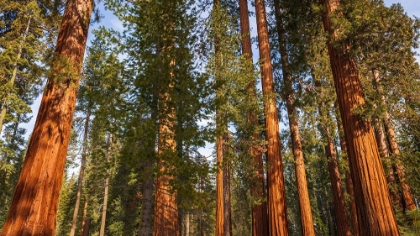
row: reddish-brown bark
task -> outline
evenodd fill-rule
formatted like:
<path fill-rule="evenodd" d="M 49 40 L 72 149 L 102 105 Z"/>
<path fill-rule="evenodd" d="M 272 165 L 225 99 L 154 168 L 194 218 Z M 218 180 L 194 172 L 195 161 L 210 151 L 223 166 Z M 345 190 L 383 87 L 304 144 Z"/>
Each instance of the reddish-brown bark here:
<path fill-rule="evenodd" d="M 224 236 L 224 212 L 225 212 L 224 208 L 224 204 L 223 171 L 224 171 L 223 164 L 223 137 L 222 135 L 218 135 L 216 141 L 216 160 L 217 164 L 216 185 L 216 236 Z"/>
<path fill-rule="evenodd" d="M 338 166 L 338 163 L 335 150 L 335 146 L 331 138 L 328 138 L 328 142 L 325 148 L 326 153 L 328 160 L 328 166 L 331 183 L 331 185 L 333 196 L 333 201 L 335 212 L 336 221 L 337 227 L 337 232 L 339 236 L 352 236 L 348 222 L 347 215 L 347 211 L 344 196 L 342 190 L 342 186 L 340 174 Z"/>
<path fill-rule="evenodd" d="M 240 17 L 240 21 L 242 40 L 242 52 L 250 66 L 252 68 L 252 48 L 250 33 L 249 18 L 248 4 L 247 0 L 239 0 Z M 260 203 L 262 204 L 254 205 L 252 209 L 252 236 L 264 236 L 268 234 L 267 209 L 267 203 L 265 202 Z M 266 197 L 265 190 L 263 165 L 262 154 L 258 147 L 251 147 L 250 151 L 253 157 L 255 166 L 256 166 L 255 173 L 257 177 L 257 184 L 251 189 L 253 197 L 265 199 Z M 257 114 L 254 112 L 247 112 L 247 122 L 251 125 L 258 126 L 258 121 Z M 247 87 L 247 90 L 250 97 L 256 97 L 256 93 L 255 82 L 251 82 Z M 255 133 L 252 138 L 259 139 L 259 133 Z M 252 74 L 253 73 L 252 69 L 248 73 Z"/>
<path fill-rule="evenodd" d="M 310 236 L 315 234 L 314 226 L 310 202 L 305 170 L 304 159 L 298 121 L 298 117 L 295 105 L 295 99 L 293 91 L 293 86 L 292 75 L 289 67 L 288 54 L 286 47 L 285 31 L 283 24 L 283 19 L 279 1 L 275 0 L 274 3 L 279 46 L 283 76 L 283 83 L 284 87 L 282 97 L 286 104 L 287 112 L 289 121 L 289 125 L 291 137 L 293 154 L 295 162 L 295 168 L 296 182 L 298 193 L 300 211 L 302 235 Z"/>
<path fill-rule="evenodd" d="M 264 108 L 267 145 L 267 162 L 268 166 L 267 179 L 267 183 L 268 197 L 267 201 L 268 209 L 268 213 L 269 235 L 273 236 L 288 235 L 285 192 L 281 150 L 281 145 L 279 133 L 278 115 L 277 111 L 272 68 L 270 52 L 270 47 L 268 37 L 268 30 L 264 2 L 263 0 L 255 0 L 255 2 L 259 49 L 261 61 L 262 87 L 264 98 Z"/>
<path fill-rule="evenodd" d="M 23 166 L 15 191 L 11 207 L 1 234 L 2 236 L 11 235 L 55 235 L 56 216 L 59 193 L 61 186 L 70 134 L 71 125 L 75 107 L 76 96 L 85 48 L 92 8 L 92 0 L 70 0 L 67 4 L 59 32 L 55 53 L 56 59 L 53 63 L 50 76 L 45 89 Z"/>
<path fill-rule="evenodd" d="M 357 236 L 361 235 L 359 233 L 358 222 L 356 205 L 354 195 L 354 188 L 353 183 L 349 169 L 347 169 L 345 175 L 346 186 L 346 190 L 350 197 L 350 203 L 349 201 L 351 218 L 353 232 L 353 236 Z M 347 154 L 347 146 L 345 140 L 342 126 L 340 117 L 338 117 L 339 115 L 337 109 L 336 110 L 337 124 L 339 131 L 340 145 L 342 153 L 343 156 L 346 161 L 348 161 Z"/>
<path fill-rule="evenodd" d="M 333 29 L 330 17 L 331 13 L 336 13 L 340 4 L 339 0 L 320 0 L 326 6 L 326 11 L 323 15 L 323 21 L 325 29 L 331 36 L 330 41 L 327 43 L 338 101 L 341 116 L 348 150 L 348 156 L 352 178 L 353 182 L 358 215 L 359 231 L 361 235 L 371 236 L 378 235 L 399 235 L 398 228 L 389 195 L 383 167 L 379 155 L 378 149 L 371 124 L 359 115 L 355 113 L 355 109 L 365 104 L 364 94 L 359 76 L 359 73 L 355 59 L 349 55 L 350 45 L 348 41 L 342 42 L 341 47 L 334 47 L 332 41 L 337 38 L 337 32 Z"/>

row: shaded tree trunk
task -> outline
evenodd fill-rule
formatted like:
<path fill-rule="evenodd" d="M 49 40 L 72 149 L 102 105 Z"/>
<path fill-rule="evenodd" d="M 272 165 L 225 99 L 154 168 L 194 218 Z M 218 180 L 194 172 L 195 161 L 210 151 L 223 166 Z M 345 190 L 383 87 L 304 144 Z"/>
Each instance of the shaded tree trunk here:
<path fill-rule="evenodd" d="M 83 187 L 84 173 L 85 166 L 87 155 L 88 131 L 89 130 L 90 114 L 90 106 L 88 106 L 86 115 L 85 120 L 84 134 L 83 139 L 82 156 L 78 179 L 78 185 L 77 190 L 76 199 L 72 221 L 72 225 L 71 230 L 69 236 L 74 236 L 76 231 L 77 221 L 78 214 L 81 196 Z"/>
<path fill-rule="evenodd" d="M 268 213 L 269 235 L 273 236 L 284 235 L 288 235 L 286 208 L 285 190 L 281 151 L 281 146 L 279 132 L 278 117 L 274 87 L 273 75 L 270 52 L 270 48 L 268 36 L 268 30 L 264 2 L 263 0 L 255 0 L 258 38 L 260 57 L 262 61 L 261 65 L 262 81 L 262 87 L 264 98 L 264 106 L 265 122 L 266 128 L 265 133 L 267 141 L 267 161 L 268 167 L 267 180 L 268 198 L 267 202 L 268 206 Z"/>
<path fill-rule="evenodd" d="M 281 61 L 283 76 L 283 83 L 284 87 L 282 97 L 286 104 L 287 111 L 292 144 L 292 149 L 295 162 L 295 171 L 299 202 L 302 230 L 302 235 L 310 236 L 314 236 L 315 234 L 314 226 L 310 202 L 305 169 L 300 132 L 299 130 L 298 117 L 295 105 L 295 99 L 293 89 L 293 82 L 288 60 L 289 56 L 286 47 L 286 43 L 285 32 L 283 22 L 282 12 L 281 12 L 279 0 L 275 0 L 274 3 L 275 9 L 276 23 L 279 45 L 279 49 L 281 57 Z"/>
<path fill-rule="evenodd" d="M 142 236 L 150 236 L 150 235 L 152 231 L 152 227 L 153 203 L 153 180 L 152 178 L 148 178 L 143 184 L 143 197 L 142 210 L 142 214 L 140 228 L 139 235 Z M 146 164 L 144 168 L 152 168 L 153 163 L 154 162 L 149 160 Z"/>
<path fill-rule="evenodd" d="M 357 216 L 357 212 L 355 200 L 354 195 L 354 188 L 349 168 L 348 170 L 347 168 L 345 175 L 346 186 L 346 190 L 350 197 L 350 203 L 349 201 L 351 218 L 353 233 L 354 236 L 359 236 L 358 220 Z M 347 148 L 346 141 L 345 141 L 343 129 L 339 112 L 336 105 L 334 105 L 336 116 L 337 121 L 337 125 L 339 133 L 340 145 L 343 158 L 347 161 L 348 161 L 347 152 Z"/>
<path fill-rule="evenodd" d="M 105 234 L 106 219 L 108 202 L 109 193 L 108 195 L 109 189 L 110 173 L 109 169 L 107 170 L 106 171 L 106 175 L 104 187 L 104 196 L 102 210 L 101 222 L 100 231 L 99 235 L 102 236 L 106 235 Z M 108 146 L 108 150 L 106 156 L 106 162 L 109 163 L 112 154 L 113 136 L 111 133 L 109 136 Z"/>
<path fill-rule="evenodd" d="M 83 210 L 83 216 L 82 220 L 81 227 L 80 235 L 83 236 L 84 236 L 85 227 L 85 223 L 86 225 L 88 218 L 87 220 L 88 202 L 89 198 L 87 195 L 86 197 Z"/>
<path fill-rule="evenodd" d="M 250 71 L 248 73 L 253 74 L 252 66 L 253 64 L 252 55 L 252 47 L 250 33 L 249 19 L 248 0 L 239 0 L 240 17 L 240 21 L 242 40 L 242 52 L 245 56 L 250 67 Z M 267 207 L 267 203 L 264 201 L 260 204 L 252 206 L 252 236 L 263 236 L 268 235 Z M 250 147 L 250 153 L 252 154 L 256 168 L 255 172 L 257 179 L 256 183 L 251 190 L 253 197 L 258 198 L 266 199 L 262 154 L 257 147 Z M 258 118 L 256 112 L 247 112 L 247 123 L 256 126 L 258 125 Z M 251 82 L 247 87 L 248 94 L 251 96 L 256 97 L 256 93 L 255 82 Z M 257 139 L 261 136 L 257 133 L 253 134 L 253 139 Z"/>
<path fill-rule="evenodd" d="M 231 202 L 230 181 L 230 165 L 229 161 L 225 161 L 223 168 L 223 194 L 224 214 L 224 236 L 230 236 L 232 235 L 232 231 L 231 210 Z M 224 154 L 228 153 L 227 152 L 227 145 L 224 145 Z M 224 138 L 227 142 L 228 140 L 227 133 Z"/>
<path fill-rule="evenodd" d="M 56 58 L 51 67 L 52 72 L 46 85 L 35 125 L 27 151 L 21 174 L 18 181 L 11 206 L 4 226 L 1 235 L 55 235 L 57 207 L 60 188 L 62 183 L 64 166 L 70 137 L 71 125 L 75 107 L 77 90 L 92 9 L 92 0 L 69 0 L 64 13 L 55 51 Z"/>
<path fill-rule="evenodd" d="M 328 167 L 331 181 L 331 185 L 333 196 L 333 200 L 336 218 L 338 235 L 341 236 L 345 235 L 352 236 L 348 223 L 347 212 L 344 196 L 342 191 L 342 187 L 340 173 L 338 167 L 338 163 L 335 150 L 335 147 L 332 139 L 328 137 L 328 142 L 325 148 L 326 153 L 328 160 Z"/>
<path fill-rule="evenodd" d="M 401 188 L 403 204 L 403 208 L 404 212 L 407 210 L 411 211 L 417 208 L 415 203 L 414 198 L 411 193 L 411 188 L 407 183 L 405 177 L 405 169 L 401 161 L 401 154 L 398 145 L 395 131 L 394 131 L 390 115 L 387 110 L 385 112 L 383 120 L 387 138 L 391 152 L 395 157 L 395 162 L 393 165 Z M 381 97 L 383 105 L 386 106 L 386 98 L 382 93 L 382 89 L 379 84 L 380 78 L 378 69 L 373 69 L 374 81 L 375 84 L 379 93 L 381 93 Z"/>
<path fill-rule="evenodd" d="M 354 113 L 355 109 L 365 104 L 364 95 L 356 62 L 347 51 L 350 50 L 350 44 L 347 40 L 338 48 L 333 46 L 332 40 L 337 39 L 337 33 L 332 27 L 332 22 L 330 18 L 331 13 L 337 14 L 340 3 L 338 0 L 320 0 L 326 7 L 326 11 L 323 15 L 323 21 L 325 30 L 331 35 L 331 40 L 327 43 L 334 80 L 348 151 L 348 156 L 352 178 L 354 186 L 355 198 L 357 209 L 360 234 L 368 236 L 372 235 L 399 235 L 397 224 L 390 200 L 383 168 L 379 155 L 378 149 L 371 124 L 359 115 Z"/>

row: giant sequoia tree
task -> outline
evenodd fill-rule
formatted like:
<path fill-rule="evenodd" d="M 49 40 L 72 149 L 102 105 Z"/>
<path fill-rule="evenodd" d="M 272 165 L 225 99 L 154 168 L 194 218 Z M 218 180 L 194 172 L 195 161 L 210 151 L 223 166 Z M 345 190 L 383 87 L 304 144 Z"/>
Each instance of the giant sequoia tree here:
<path fill-rule="evenodd" d="M 73 0 L 68 1 L 61 25 L 56 47 L 54 58 L 49 75 L 49 79 L 42 99 L 37 119 L 27 152 L 20 177 L 18 181 L 10 210 L 1 234 L 6 235 L 54 235 L 58 199 L 70 135 L 71 124 L 75 107 L 77 87 L 81 70 L 91 14 L 93 5 L 91 0 Z"/>
<path fill-rule="evenodd" d="M 379 155 L 378 149 L 371 124 L 355 111 L 365 104 L 365 99 L 357 65 L 355 60 L 349 52 L 350 48 L 350 41 L 345 39 L 337 47 L 337 42 L 340 36 L 338 30 L 333 28 L 333 22 L 330 18 L 334 16 L 337 19 L 343 17 L 339 10 L 340 1 L 336 0 L 329 0 L 327 1 L 321 1 L 324 5 L 326 9 L 323 15 L 323 21 L 326 32 L 328 32 L 330 37 L 328 44 L 328 49 L 335 86 L 347 145 L 348 156 L 352 178 L 354 185 L 355 198 L 357 209 L 359 226 L 359 231 L 361 235 L 399 235 L 397 224 L 390 200 L 384 170 Z"/>

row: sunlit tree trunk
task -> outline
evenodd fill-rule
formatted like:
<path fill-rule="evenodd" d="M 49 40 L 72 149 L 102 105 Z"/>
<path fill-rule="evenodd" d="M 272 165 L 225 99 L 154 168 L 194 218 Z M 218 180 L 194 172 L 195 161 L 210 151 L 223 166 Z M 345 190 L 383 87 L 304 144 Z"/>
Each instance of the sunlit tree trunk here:
<path fill-rule="evenodd" d="M 293 90 L 293 82 L 288 60 L 289 56 L 286 47 L 285 29 L 284 29 L 282 13 L 280 7 L 279 0 L 275 0 L 274 3 L 275 9 L 276 23 L 279 45 L 279 49 L 281 57 L 281 61 L 283 76 L 283 83 L 284 87 L 282 97 L 286 104 L 287 112 L 289 121 L 289 125 L 292 144 L 292 149 L 295 162 L 295 166 L 296 184 L 298 192 L 299 204 L 301 220 L 302 232 L 303 235 L 311 236 L 315 235 L 314 225 L 310 203 L 309 195 L 306 177 L 306 172 L 304 163 L 304 159 L 298 121 L 298 117 L 295 105 L 295 98 Z"/>
<path fill-rule="evenodd" d="M 333 46 L 332 40 L 337 39 L 337 32 L 333 29 L 330 17 L 333 13 L 336 17 L 340 17 L 339 11 L 337 10 L 340 4 L 339 0 L 320 0 L 326 6 L 326 11 L 323 15 L 323 21 L 325 29 L 331 36 L 330 41 L 327 43 L 334 80 L 347 146 L 349 163 L 353 182 L 358 215 L 359 231 L 361 235 L 371 236 L 375 235 L 399 235 L 397 224 L 390 199 L 383 167 L 380 158 L 372 127 L 369 121 L 364 120 L 360 115 L 354 113 L 356 108 L 365 104 L 364 95 L 356 62 L 347 51 L 350 50 L 350 44 L 347 40 L 338 48 Z"/>
<path fill-rule="evenodd" d="M 89 197 L 87 194 L 85 201 L 83 210 L 83 214 L 81 226 L 80 235 L 83 236 L 84 236 L 84 232 L 86 231 L 85 229 L 85 225 L 86 225 L 88 220 L 87 217 L 87 213 L 88 209 L 87 209 L 88 207 Z"/>
<path fill-rule="evenodd" d="M 22 169 L 15 191 L 11 206 L 1 234 L 2 236 L 9 235 L 55 235 L 58 199 L 63 177 L 63 173 L 70 136 L 71 125 L 75 107 L 77 90 L 85 48 L 92 8 L 92 0 L 69 0 L 64 13 L 55 51 L 55 59 L 52 63 L 50 76 L 45 89 Z"/>
<path fill-rule="evenodd" d="M 267 201 L 268 207 L 268 213 L 269 235 L 273 236 L 284 235 L 288 235 L 288 229 L 287 224 L 285 191 L 282 162 L 281 149 L 281 145 L 279 133 L 278 115 L 277 111 L 272 68 L 268 35 L 268 30 L 264 2 L 263 0 L 255 0 L 255 4 L 258 36 L 259 49 L 261 61 L 262 87 L 264 98 L 264 104 L 265 124 L 266 128 L 265 133 L 267 141 L 267 166 L 268 164 L 267 181 L 268 197 Z"/>
<path fill-rule="evenodd" d="M 76 231 L 78 213 L 80 204 L 80 201 L 82 193 L 84 176 L 84 172 L 87 155 L 87 154 L 88 132 L 90 119 L 90 105 L 87 109 L 85 120 L 84 134 L 83 139 L 82 156 L 78 179 L 78 185 L 76 197 L 76 202 L 75 204 L 71 230 L 69 236 L 74 236 Z"/>
<path fill-rule="evenodd" d="M 250 32 L 248 3 L 247 0 L 239 0 L 240 18 L 242 41 L 242 51 L 248 62 L 251 69 L 248 73 L 253 73 L 252 68 L 253 63 L 252 56 L 252 48 Z M 264 236 L 268 234 L 267 208 L 267 204 L 265 201 L 260 204 L 252 206 L 252 232 L 253 236 Z M 264 176 L 262 154 L 258 147 L 251 147 L 250 151 L 253 157 L 256 168 L 255 171 L 257 178 L 257 183 L 251 190 L 254 197 L 265 199 L 266 197 L 264 180 Z M 258 126 L 258 118 L 256 112 L 248 112 L 247 117 L 247 122 L 251 125 Z M 247 87 L 249 96 L 256 97 L 256 93 L 255 82 L 251 82 Z M 258 139 L 260 135 L 256 132 L 253 136 L 254 139 Z"/>
<path fill-rule="evenodd" d="M 350 203 L 349 201 L 351 218 L 353 232 L 353 236 L 359 236 L 358 223 L 356 205 L 354 197 L 354 190 L 353 183 L 351 177 L 350 171 L 351 170 L 347 169 L 345 175 L 346 186 L 346 190 L 350 197 Z M 336 105 L 334 104 L 335 113 L 337 121 L 337 125 L 339 133 L 339 137 L 341 150 L 342 155 L 345 160 L 348 161 L 347 152 L 347 146 L 345 141 L 343 129 L 339 112 Z"/>

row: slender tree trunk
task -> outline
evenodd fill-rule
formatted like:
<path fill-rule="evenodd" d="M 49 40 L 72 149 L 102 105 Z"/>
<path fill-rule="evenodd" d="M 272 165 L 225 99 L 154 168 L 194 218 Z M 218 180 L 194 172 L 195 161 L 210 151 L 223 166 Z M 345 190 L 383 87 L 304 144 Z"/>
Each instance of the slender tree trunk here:
<path fill-rule="evenodd" d="M 84 236 L 85 227 L 85 223 L 86 224 L 88 219 L 87 218 L 88 204 L 89 198 L 87 194 L 85 201 L 83 211 L 83 216 L 81 226 L 80 236 Z"/>
<path fill-rule="evenodd" d="M 216 139 L 216 160 L 217 164 L 216 185 L 216 236 L 224 236 L 224 211 L 225 213 L 224 197 L 223 176 L 224 176 L 223 171 L 224 173 L 223 162 L 223 137 L 222 135 L 218 135 Z M 218 113 L 217 110 L 216 113 Z"/>
<path fill-rule="evenodd" d="M 84 134 L 83 139 L 82 156 L 80 170 L 79 169 L 78 185 L 76 197 L 76 202 L 75 204 L 71 230 L 70 232 L 70 236 L 74 236 L 76 231 L 78 213 L 79 209 L 80 202 L 83 186 L 85 163 L 86 163 L 87 153 L 88 134 L 90 118 L 90 105 L 87 109 L 87 111 L 85 121 Z"/>
<path fill-rule="evenodd" d="M 225 161 L 223 168 L 223 194 L 224 214 L 224 236 L 232 236 L 232 230 L 231 211 L 231 202 L 230 181 L 230 166 L 229 161 Z M 224 154 L 228 153 L 227 152 L 227 145 L 224 145 Z M 224 138 L 228 143 L 228 138 L 226 133 Z"/>
<path fill-rule="evenodd" d="M 345 174 L 346 176 L 346 188 L 347 192 L 350 196 L 350 203 L 349 201 L 353 233 L 353 236 L 359 236 L 358 220 L 357 216 L 357 212 L 354 194 L 354 188 L 353 183 L 349 169 L 347 169 Z M 337 106 L 334 106 L 336 111 L 335 114 L 336 112 L 337 125 L 339 133 L 340 145 L 343 158 L 347 161 L 348 161 L 347 152 L 347 147 L 346 142 L 344 136 L 343 129 L 339 112 L 337 108 Z"/>
<path fill-rule="evenodd" d="M 359 229 L 360 234 L 368 236 L 379 235 L 399 235 L 396 219 L 391 204 L 384 172 L 371 124 L 360 116 L 354 113 L 355 109 L 365 104 L 364 95 L 356 62 L 347 51 L 350 50 L 350 43 L 346 40 L 340 48 L 335 48 L 330 40 L 327 44 L 338 100 L 348 151 L 348 156 L 355 194 L 355 199 L 357 206 Z M 326 11 L 323 15 L 323 21 L 325 29 L 331 36 L 332 41 L 337 38 L 337 33 L 332 27 L 330 16 L 332 12 L 336 15 L 340 3 L 339 0 L 320 0 L 326 7 Z"/>
<path fill-rule="evenodd" d="M 100 232 L 99 236 L 104 236 L 105 234 L 106 219 L 108 202 L 109 193 L 108 195 L 109 189 L 110 171 L 108 170 L 107 169 L 106 174 L 104 189 L 104 195 L 101 220 Z M 106 162 L 109 163 L 111 158 L 112 152 L 113 140 L 113 136 L 111 133 L 109 136 L 108 146 L 108 150 L 106 156 Z"/>
<path fill-rule="evenodd" d="M 86 219 L 86 222 L 83 227 L 82 236 L 89 236 L 90 227 L 92 219 Z"/>
<path fill-rule="evenodd" d="M 245 56 L 249 65 L 250 70 L 248 73 L 253 74 L 252 67 L 253 63 L 252 56 L 252 47 L 250 33 L 248 4 L 247 0 L 239 0 L 240 18 L 242 41 L 242 52 Z M 264 200 L 261 204 L 254 205 L 252 209 L 252 232 L 253 236 L 263 236 L 268 235 L 267 206 L 267 204 Z M 250 152 L 252 154 L 256 168 L 255 173 L 257 177 L 257 183 L 251 190 L 253 197 L 265 199 L 266 198 L 262 154 L 258 147 L 251 147 Z M 247 123 L 256 126 L 258 125 L 258 118 L 256 112 L 247 112 Z M 256 97 L 256 93 L 255 82 L 251 82 L 247 87 L 249 96 Z M 253 138 L 257 140 L 261 136 L 257 133 L 253 134 Z"/>
<path fill-rule="evenodd" d="M 417 208 L 415 203 L 414 198 L 411 193 L 411 188 L 407 183 L 405 177 L 405 169 L 402 163 L 401 158 L 401 154 L 398 145 L 395 131 L 394 131 L 390 115 L 386 110 L 385 112 L 383 120 L 391 152 L 395 157 L 395 164 L 394 164 L 398 178 L 402 193 L 403 203 L 403 208 L 404 212 L 407 210 L 411 211 Z M 373 69 L 374 78 L 374 82 L 376 86 L 379 93 L 381 93 L 382 102 L 386 107 L 386 98 L 382 93 L 382 89 L 379 84 L 380 78 L 378 69 Z"/>
<path fill-rule="evenodd" d="M 76 99 L 76 95 L 88 31 L 92 7 L 92 0 L 68 0 L 58 37 L 55 53 L 57 58 L 51 68 L 52 72 L 44 92 L 34 129 L 29 143 L 21 174 L 18 181 L 11 206 L 1 234 L 2 236 L 11 235 L 55 235 L 56 216 L 59 193 L 63 177 L 63 172 L 65 163 Z M 64 64 L 63 60 L 70 62 Z"/>
<path fill-rule="evenodd" d="M 29 31 L 29 27 L 31 22 L 31 17 L 29 17 L 26 28 L 22 37 L 22 39 L 18 48 L 18 52 L 16 57 L 16 61 L 12 74 L 11 80 L 8 82 L 13 89 L 15 81 L 17 75 L 18 63 L 21 57 L 23 44 L 25 43 L 27 35 Z M 9 101 L 8 95 L 6 95 L 5 100 L 4 99 L 2 106 L 1 104 L 0 119 L 0 135 L 2 132 L 3 125 L 4 119 L 6 114 Z"/>
<path fill-rule="evenodd" d="M 331 182 L 332 191 L 333 195 L 333 200 L 336 218 L 338 235 L 341 236 L 350 236 L 352 235 L 348 224 L 347 211 L 343 194 L 342 189 L 340 173 L 338 167 L 338 163 L 335 150 L 335 147 L 332 139 L 328 137 L 328 142 L 325 147 L 326 153 L 328 160 L 328 165 Z"/>
<path fill-rule="evenodd" d="M 376 116 L 372 118 L 372 123 L 374 127 L 374 130 L 379 152 L 384 161 L 386 166 L 388 167 L 387 178 L 388 187 L 391 199 L 394 205 L 400 209 L 403 209 L 403 202 L 401 197 L 397 188 L 395 188 L 396 184 L 394 168 L 393 169 L 394 165 L 390 159 L 389 150 L 387 144 L 386 137 L 382 125 L 379 118 Z"/>
<path fill-rule="evenodd" d="M 278 116 L 276 105 L 276 99 L 274 89 L 273 73 L 272 68 L 270 52 L 270 47 L 268 37 L 268 30 L 264 2 L 263 0 L 255 0 L 256 13 L 258 37 L 260 56 L 262 61 L 261 65 L 262 81 L 262 87 L 264 98 L 264 109 L 266 130 L 267 146 L 267 157 L 268 171 L 267 175 L 268 203 L 268 213 L 269 235 L 273 236 L 288 235 L 288 229 L 287 224 L 285 190 L 281 151 L 281 145 L 279 133 Z"/>
<path fill-rule="evenodd" d="M 281 55 L 281 61 L 283 76 L 283 82 L 284 88 L 282 96 L 286 104 L 287 111 L 292 144 L 292 148 L 295 162 L 295 171 L 298 194 L 302 229 L 302 235 L 310 236 L 315 234 L 314 226 L 311 208 L 307 183 L 301 139 L 298 122 L 298 117 L 295 105 L 295 99 L 293 91 L 293 86 L 292 75 L 289 67 L 288 54 L 286 47 L 285 29 L 284 29 L 282 13 L 280 7 L 279 0 L 275 0 L 274 3 L 279 46 L 279 50 Z"/>

